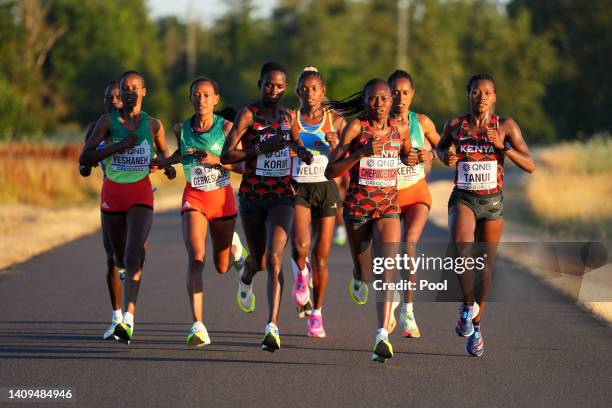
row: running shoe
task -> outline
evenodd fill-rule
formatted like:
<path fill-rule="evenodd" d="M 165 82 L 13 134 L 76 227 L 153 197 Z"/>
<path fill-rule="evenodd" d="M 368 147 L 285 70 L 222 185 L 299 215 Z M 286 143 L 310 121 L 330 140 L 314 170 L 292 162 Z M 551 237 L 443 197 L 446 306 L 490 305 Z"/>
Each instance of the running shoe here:
<path fill-rule="evenodd" d="M 313 337 L 324 338 L 326 335 L 323 325 L 323 320 L 322 315 L 315 315 L 313 314 L 309 316 L 308 323 L 308 336 Z"/>
<path fill-rule="evenodd" d="M 368 297 L 368 288 L 365 282 L 358 281 L 353 278 L 349 281 L 348 291 L 351 298 L 357 305 L 363 305 L 367 303 Z"/>
<path fill-rule="evenodd" d="M 265 335 L 262 341 L 261 346 L 262 350 L 272 353 L 280 348 L 280 340 L 278 327 L 272 323 L 269 323 L 265 329 Z"/>
<path fill-rule="evenodd" d="M 239 286 L 236 297 L 236 301 L 238 306 L 242 311 L 246 313 L 250 313 L 254 311 L 256 306 L 256 301 L 255 296 L 253 293 L 253 284 L 249 285 L 245 284 L 242 280 L 242 276 L 244 272 L 244 269 L 242 269 L 239 274 Z"/>
<path fill-rule="evenodd" d="M 233 265 L 235 270 L 240 274 L 244 266 L 245 261 L 248 256 L 249 252 L 242 244 L 238 234 L 234 231 L 232 242 L 232 246 L 236 246 L 236 253 L 242 254 L 238 260 L 235 255 L 235 260 Z"/>
<path fill-rule="evenodd" d="M 202 322 L 195 322 L 192 326 L 189 334 L 186 341 L 189 347 L 201 347 L 205 345 L 212 344 L 208 334 L 207 330 Z"/>
<path fill-rule="evenodd" d="M 420 333 L 414 316 L 414 312 L 405 311 L 400 314 L 400 323 L 402 327 L 402 337 L 420 338 Z"/>
<path fill-rule="evenodd" d="M 472 335 L 474 331 L 474 327 L 472 321 L 473 317 L 477 316 L 479 312 L 479 307 L 477 303 L 472 304 L 474 305 L 468 305 L 462 304 L 460 311 L 460 315 L 455 328 L 455 333 L 459 336 L 464 337 L 468 337 Z"/>
<path fill-rule="evenodd" d="M 311 316 L 313 307 L 311 299 L 305 305 L 301 305 L 297 306 L 298 317 L 301 319 L 305 318 L 307 316 Z"/>
<path fill-rule="evenodd" d="M 479 325 L 474 325 L 474 332 L 467 340 L 465 347 L 466 352 L 472 356 L 477 357 L 481 356 L 484 351 L 484 344 L 481 331 Z"/>
<path fill-rule="evenodd" d="M 393 332 L 397 325 L 397 321 L 394 314 L 396 309 L 397 309 L 401 302 L 401 299 L 398 291 L 394 290 L 393 295 L 392 305 L 390 319 L 389 317 L 388 333 L 392 333 Z"/>
<path fill-rule="evenodd" d="M 344 225 L 340 225 L 335 228 L 333 240 L 333 244 L 337 246 L 343 246 L 346 244 L 347 236 L 346 229 Z"/>
<path fill-rule="evenodd" d="M 388 339 L 388 335 L 384 335 L 379 332 L 376 337 L 375 344 L 373 349 L 372 360 L 385 363 L 384 362 L 388 359 L 393 357 L 393 348 L 391 344 Z"/>
<path fill-rule="evenodd" d="M 304 275 L 299 271 L 294 285 L 292 289 L 292 297 L 297 305 L 304 305 L 308 302 L 310 298 L 308 284 L 311 275 L 309 266 L 310 265 L 306 264 L 306 274 Z"/>
<path fill-rule="evenodd" d="M 118 340 L 114 335 L 115 327 L 121 322 L 117 320 L 112 320 L 112 321 L 109 327 L 105 332 L 103 335 L 103 339 L 106 340 L 111 340 L 113 339 Z"/>
<path fill-rule="evenodd" d="M 118 269 L 118 275 L 121 281 L 124 281 L 125 279 L 125 274 L 126 270 L 124 269 Z"/>
<path fill-rule="evenodd" d="M 122 323 L 117 324 L 114 331 L 114 335 L 117 340 L 121 342 L 126 344 L 130 344 L 133 333 L 133 325 L 121 322 Z"/>

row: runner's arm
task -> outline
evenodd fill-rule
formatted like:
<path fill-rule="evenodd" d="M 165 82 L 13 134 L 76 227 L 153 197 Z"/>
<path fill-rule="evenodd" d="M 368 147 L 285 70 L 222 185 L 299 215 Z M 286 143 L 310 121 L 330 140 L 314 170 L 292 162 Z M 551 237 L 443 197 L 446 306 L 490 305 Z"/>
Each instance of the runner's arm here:
<path fill-rule="evenodd" d="M 425 149 L 420 149 L 425 151 L 420 153 L 420 161 L 427 161 L 435 159 L 435 147 L 439 144 L 440 140 L 440 136 L 437 132 L 435 125 L 431 119 L 425 115 L 419 114 L 418 116 L 419 122 L 422 128 L 425 137 L 432 147 L 432 151 L 428 151 Z"/>
<path fill-rule="evenodd" d="M 340 176 L 354 166 L 363 157 L 365 157 L 365 153 L 362 148 L 348 155 L 350 144 L 352 140 L 360 135 L 361 131 L 360 120 L 355 119 L 345 126 L 341 135 L 337 148 L 333 151 L 331 160 L 329 162 L 325 171 L 325 175 L 329 180 Z"/>
<path fill-rule="evenodd" d="M 238 148 L 242 138 L 252 124 L 253 122 L 253 115 L 250 109 L 244 106 L 238 114 L 234 123 L 225 140 L 220 159 L 221 164 L 235 164 L 243 161 L 258 154 L 257 149 L 253 147 L 245 150 L 244 147 Z"/>
<path fill-rule="evenodd" d="M 94 166 L 94 165 L 115 153 L 119 152 L 127 148 L 135 146 L 137 142 L 137 136 L 133 135 L 123 138 L 121 141 L 107 145 L 102 149 L 97 149 L 99 144 L 110 132 L 110 117 L 107 113 L 100 117 L 96 123 L 92 134 L 86 141 L 79 159 L 79 163 L 83 165 Z"/>
<path fill-rule="evenodd" d="M 292 122 L 290 133 L 291 142 L 291 146 L 296 153 L 300 160 L 310 165 L 312 163 L 313 157 L 312 153 L 305 148 L 302 140 L 299 134 L 299 127 L 297 123 L 296 113 L 292 111 L 291 120 L 291 124 Z"/>
<path fill-rule="evenodd" d="M 452 131 L 459 123 L 459 118 L 452 118 L 445 124 L 441 138 L 436 148 L 436 152 L 441 161 L 448 166 L 452 167 L 456 165 L 457 159 L 455 152 L 452 149 L 453 140 L 452 139 Z"/>
<path fill-rule="evenodd" d="M 242 174 L 243 172 L 243 163 L 225 164 L 221 164 L 220 156 L 215 156 L 210 153 L 207 153 L 211 156 L 215 157 L 218 161 L 217 165 L 227 170 Z M 225 137 L 227 138 L 232 128 L 232 121 L 224 120 L 223 128 Z M 242 149 L 241 141 L 237 145 L 238 149 Z"/>
<path fill-rule="evenodd" d="M 505 134 L 504 142 L 507 139 L 510 143 L 511 148 L 504 154 L 517 165 L 521 169 L 529 173 L 533 173 L 536 169 L 535 162 L 529 151 L 528 147 L 522 135 L 520 128 L 512 118 L 506 118 L 501 125 L 501 130 L 503 130 Z"/>

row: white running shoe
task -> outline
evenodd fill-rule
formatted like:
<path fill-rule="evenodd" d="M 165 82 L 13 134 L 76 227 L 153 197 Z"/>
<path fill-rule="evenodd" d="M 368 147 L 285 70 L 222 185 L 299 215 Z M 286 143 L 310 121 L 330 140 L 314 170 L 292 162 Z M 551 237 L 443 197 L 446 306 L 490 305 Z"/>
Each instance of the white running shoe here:
<path fill-rule="evenodd" d="M 242 281 L 242 277 L 244 270 L 243 268 L 239 274 L 239 287 L 236 296 L 236 301 L 238 306 L 243 312 L 248 313 L 252 313 L 255 309 L 256 305 L 256 301 L 255 296 L 253 293 L 253 284 L 247 285 Z"/>
<path fill-rule="evenodd" d="M 397 321 L 394 314 L 396 309 L 398 308 L 401 303 L 401 298 L 399 293 L 396 289 L 395 291 L 394 289 L 392 297 L 393 296 L 391 312 L 389 320 L 388 331 L 389 334 L 393 332 L 397 325 Z"/>
<path fill-rule="evenodd" d="M 120 323 L 122 322 L 120 321 L 113 320 L 108 328 L 103 335 L 103 340 L 110 340 L 112 339 L 117 340 L 116 336 L 114 336 L 115 327 Z"/>

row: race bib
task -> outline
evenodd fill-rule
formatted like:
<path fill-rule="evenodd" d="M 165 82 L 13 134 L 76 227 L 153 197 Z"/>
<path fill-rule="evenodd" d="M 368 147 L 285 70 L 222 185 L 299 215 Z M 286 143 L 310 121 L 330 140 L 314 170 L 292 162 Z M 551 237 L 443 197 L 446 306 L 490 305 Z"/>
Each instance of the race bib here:
<path fill-rule="evenodd" d="M 128 172 L 141 172 L 149 169 L 151 148 L 146 139 L 140 144 L 112 155 L 110 165 L 113 171 Z"/>
<path fill-rule="evenodd" d="M 292 171 L 292 178 L 299 183 L 311 183 L 328 181 L 324 174 L 328 163 L 328 159 L 327 155 L 315 154 L 313 156 L 313 162 L 309 165 L 299 159 L 297 156 L 293 158 Z"/>
<path fill-rule="evenodd" d="M 495 189 L 497 186 L 497 161 L 491 160 L 493 161 L 483 161 L 461 162 L 457 163 L 457 187 L 461 189 L 473 191 Z"/>
<path fill-rule="evenodd" d="M 408 166 L 404 165 L 401 161 L 398 161 L 397 176 L 397 190 L 404 189 L 413 185 L 425 177 L 424 165 L 420 164 L 413 166 Z"/>
<path fill-rule="evenodd" d="M 273 152 L 263 153 L 259 155 L 258 154 L 255 174 L 259 176 L 272 177 L 285 177 L 291 174 L 291 158 L 288 146 L 280 150 Z M 275 135 L 273 134 L 264 134 L 260 135 L 260 143 Z M 285 132 L 284 138 L 289 142 L 289 134 Z M 285 126 L 281 125 L 282 130 L 286 130 Z"/>
<path fill-rule="evenodd" d="M 381 157 L 368 157 L 360 159 L 359 168 L 359 184 L 368 186 L 381 187 L 391 187 L 396 186 L 397 180 L 397 165 L 398 161 L 396 157 L 385 158 Z"/>
<path fill-rule="evenodd" d="M 193 187 L 203 191 L 210 191 L 225 187 L 230 184 L 230 176 L 228 171 L 224 169 L 204 164 L 203 165 L 193 166 L 190 172 L 192 188 Z"/>

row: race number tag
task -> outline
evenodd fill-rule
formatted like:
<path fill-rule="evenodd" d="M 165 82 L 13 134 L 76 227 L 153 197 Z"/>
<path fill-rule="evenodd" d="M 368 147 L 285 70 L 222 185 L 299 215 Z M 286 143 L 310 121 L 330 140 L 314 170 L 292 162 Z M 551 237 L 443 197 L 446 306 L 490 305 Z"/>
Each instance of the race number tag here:
<path fill-rule="evenodd" d="M 111 162 L 110 164 L 113 171 L 130 172 L 141 172 L 149 169 L 151 148 L 146 139 L 138 145 L 126 149 L 121 152 L 115 153 L 111 156 Z"/>
<path fill-rule="evenodd" d="M 310 151 L 313 153 L 313 162 L 309 165 L 302 161 L 297 156 L 293 158 L 292 173 L 292 178 L 299 183 L 311 183 L 328 181 L 324 174 L 329 160 L 327 156 Z"/>
<path fill-rule="evenodd" d="M 378 187 L 391 187 L 396 186 L 397 180 L 397 166 L 398 162 L 397 157 L 387 157 L 373 156 L 360 159 L 359 168 L 359 184 L 364 185 Z"/>
<path fill-rule="evenodd" d="M 404 189 L 413 185 L 425 177 L 425 173 L 423 164 L 418 164 L 414 166 L 408 166 L 404 165 L 401 161 L 398 161 L 397 176 L 397 190 Z"/>
<path fill-rule="evenodd" d="M 473 191 L 495 189 L 497 186 L 497 161 L 473 161 L 471 162 L 459 162 L 457 165 L 457 187 L 461 189 Z"/>
<path fill-rule="evenodd" d="M 291 159 L 289 150 L 289 146 L 277 151 L 265 153 L 258 155 L 255 174 L 259 176 L 272 177 L 284 177 L 290 175 L 291 171 Z M 275 135 L 273 132 L 269 134 L 260 134 L 260 143 Z M 285 140 L 289 141 L 289 134 L 285 132 L 284 136 Z"/>
<path fill-rule="evenodd" d="M 210 191 L 225 187 L 230 184 L 230 176 L 228 171 L 224 169 L 204 164 L 191 167 L 190 175 L 192 188 L 193 187 L 203 191 Z"/>

